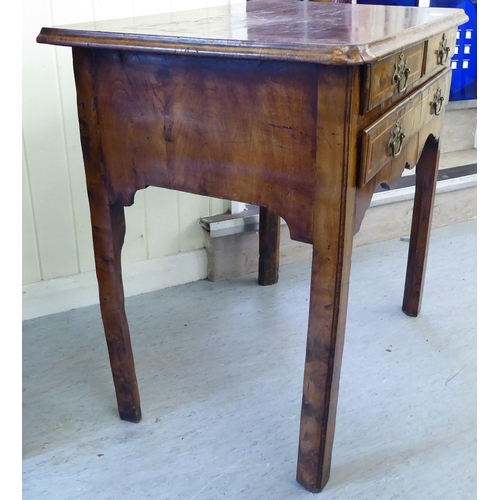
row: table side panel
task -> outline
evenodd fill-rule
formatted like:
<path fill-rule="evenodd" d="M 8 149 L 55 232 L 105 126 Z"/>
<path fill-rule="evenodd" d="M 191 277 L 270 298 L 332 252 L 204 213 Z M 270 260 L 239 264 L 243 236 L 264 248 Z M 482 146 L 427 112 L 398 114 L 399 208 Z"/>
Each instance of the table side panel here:
<path fill-rule="evenodd" d="M 113 199 L 131 205 L 136 190 L 152 185 L 198 194 L 242 201 L 267 207 L 281 215 L 289 224 L 294 239 L 310 241 L 314 184 L 315 126 L 317 83 L 317 67 L 311 64 L 187 57 L 111 50 L 94 50 L 96 96 L 103 158 Z"/>

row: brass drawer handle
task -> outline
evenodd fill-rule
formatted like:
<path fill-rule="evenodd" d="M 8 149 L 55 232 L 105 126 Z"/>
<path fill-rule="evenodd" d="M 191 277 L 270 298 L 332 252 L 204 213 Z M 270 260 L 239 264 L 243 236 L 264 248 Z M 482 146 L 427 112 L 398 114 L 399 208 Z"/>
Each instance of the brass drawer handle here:
<path fill-rule="evenodd" d="M 444 100 L 444 97 L 442 96 L 442 92 L 441 88 L 438 88 L 435 93 L 431 104 L 433 113 L 436 115 L 438 115 L 442 112 Z"/>
<path fill-rule="evenodd" d="M 443 33 L 442 38 L 439 44 L 438 53 L 438 64 L 443 65 L 445 65 L 448 60 L 450 50 L 450 46 L 447 45 L 447 38 L 445 33 Z"/>
<path fill-rule="evenodd" d="M 404 138 L 406 137 L 402 130 L 400 122 L 398 120 L 395 125 L 391 132 L 391 136 L 389 142 L 389 148 L 391 149 L 391 153 L 394 158 L 397 158 L 400 154 L 402 150 Z"/>
<path fill-rule="evenodd" d="M 408 79 L 409 73 L 410 75 L 410 70 L 407 66 L 407 60 L 404 60 L 404 54 L 400 52 L 399 59 L 399 63 L 395 64 L 393 77 L 392 82 L 397 85 L 398 92 L 401 93 L 405 91 L 407 86 Z"/>

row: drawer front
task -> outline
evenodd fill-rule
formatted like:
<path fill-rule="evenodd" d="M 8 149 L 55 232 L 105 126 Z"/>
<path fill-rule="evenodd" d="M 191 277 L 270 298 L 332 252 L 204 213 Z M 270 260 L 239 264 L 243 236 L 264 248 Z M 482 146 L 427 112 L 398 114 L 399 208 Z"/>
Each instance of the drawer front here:
<path fill-rule="evenodd" d="M 454 29 L 435 36 L 429 39 L 426 54 L 425 71 L 426 75 L 430 75 L 450 66 L 451 59 L 454 55 L 456 40 L 456 29 Z"/>
<path fill-rule="evenodd" d="M 367 128 L 362 131 L 361 146 L 361 159 L 359 183 L 359 188 L 365 184 L 390 161 L 403 156 L 407 145 L 413 142 L 414 136 L 431 120 L 442 113 L 448 100 L 451 80 L 451 70 L 447 70 L 436 77 L 424 86 L 409 96 Z"/>
<path fill-rule="evenodd" d="M 385 101 L 396 95 L 404 95 L 409 93 L 417 81 L 422 77 L 424 68 L 425 46 L 425 41 L 393 54 L 373 64 L 366 67 L 363 92 L 362 105 L 362 112 L 365 113 L 369 111 Z"/>

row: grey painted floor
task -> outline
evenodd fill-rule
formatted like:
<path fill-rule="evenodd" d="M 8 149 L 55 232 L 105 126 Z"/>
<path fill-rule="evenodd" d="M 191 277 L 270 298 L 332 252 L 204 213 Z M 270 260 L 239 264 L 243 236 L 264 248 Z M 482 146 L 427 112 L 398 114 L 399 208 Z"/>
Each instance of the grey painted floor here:
<path fill-rule="evenodd" d="M 140 424 L 123 423 L 118 417 L 98 307 L 88 307 L 23 323 L 23 499 L 101 499 L 215 500 L 226 499 L 270 500 L 311 498 L 353 500 L 460 500 L 476 498 L 476 222 L 471 221 L 433 231 L 422 312 L 418 318 L 409 318 L 400 311 L 407 247 L 406 241 L 394 240 L 354 249 L 347 330 L 331 478 L 322 494 L 311 495 L 294 482 L 308 305 L 310 263 L 304 262 L 282 266 L 280 283 L 271 287 L 257 287 L 255 275 L 214 283 L 203 281 L 134 297 L 127 301 L 144 417 Z"/>

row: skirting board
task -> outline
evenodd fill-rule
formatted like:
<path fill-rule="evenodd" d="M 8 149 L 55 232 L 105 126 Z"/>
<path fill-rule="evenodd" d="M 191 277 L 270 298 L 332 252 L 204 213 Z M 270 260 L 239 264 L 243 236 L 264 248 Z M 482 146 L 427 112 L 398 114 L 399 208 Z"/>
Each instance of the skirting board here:
<path fill-rule="evenodd" d="M 191 252 L 180 253 L 159 258 L 123 265 L 123 277 L 125 296 L 132 296 L 207 278 L 207 256 L 205 248 Z M 98 304 L 98 292 L 95 271 L 91 271 L 72 276 L 43 281 L 23 286 L 22 319 L 25 320 L 66 311 L 76 308 Z"/>

